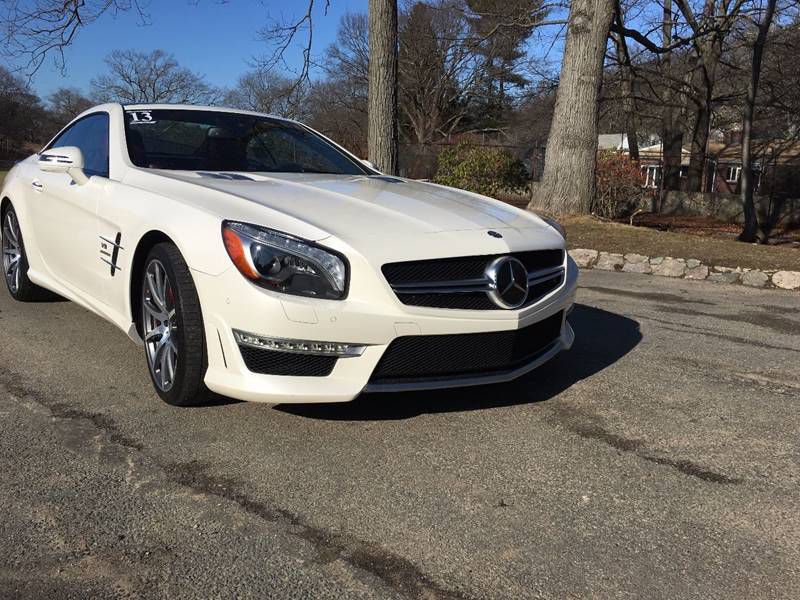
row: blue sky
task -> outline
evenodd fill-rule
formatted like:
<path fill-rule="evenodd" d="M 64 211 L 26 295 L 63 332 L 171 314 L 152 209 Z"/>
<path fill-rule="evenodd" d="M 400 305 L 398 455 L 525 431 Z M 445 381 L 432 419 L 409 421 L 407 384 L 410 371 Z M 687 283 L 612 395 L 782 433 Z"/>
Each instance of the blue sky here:
<path fill-rule="evenodd" d="M 88 92 L 91 79 L 105 70 L 103 59 L 112 50 L 130 48 L 145 51 L 160 48 L 174 54 L 180 64 L 205 76 L 208 82 L 220 86 L 230 86 L 248 68 L 248 61 L 267 52 L 268 48 L 257 39 L 257 31 L 272 19 L 296 17 L 306 7 L 305 0 L 284 1 L 274 0 L 228 0 L 224 3 L 219 0 L 151 0 L 148 8 L 150 25 L 142 25 L 139 15 L 134 12 L 120 14 L 115 17 L 109 14 L 83 29 L 74 44 L 66 50 L 66 72 L 62 74 L 51 62 L 45 62 L 31 84 L 43 98 L 59 87 L 76 87 Z M 315 53 L 321 53 L 327 45 L 334 41 L 340 17 L 347 12 L 366 12 L 367 0 L 333 0 L 326 16 L 323 12 L 324 4 L 315 11 L 314 43 Z M 300 47 L 288 53 L 290 59 L 299 62 Z"/>

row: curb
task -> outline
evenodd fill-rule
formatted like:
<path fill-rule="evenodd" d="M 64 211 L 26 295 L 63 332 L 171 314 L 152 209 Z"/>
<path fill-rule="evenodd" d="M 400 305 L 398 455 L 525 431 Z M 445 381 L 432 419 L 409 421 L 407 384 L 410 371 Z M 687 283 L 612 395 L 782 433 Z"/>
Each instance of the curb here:
<path fill-rule="evenodd" d="M 626 254 L 603 252 L 591 249 L 571 249 L 569 254 L 579 268 L 647 274 L 675 278 L 733 284 L 739 284 L 756 288 L 774 288 L 786 290 L 800 290 L 800 271 L 764 270 L 707 265 L 696 259 L 688 259 L 668 257 L 651 257 L 632 253 Z"/>

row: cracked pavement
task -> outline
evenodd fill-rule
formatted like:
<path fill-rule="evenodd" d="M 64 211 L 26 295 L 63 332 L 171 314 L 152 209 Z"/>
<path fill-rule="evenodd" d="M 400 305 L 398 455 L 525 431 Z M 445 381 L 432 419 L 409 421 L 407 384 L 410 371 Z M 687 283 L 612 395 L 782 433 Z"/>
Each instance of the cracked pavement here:
<path fill-rule="evenodd" d="M 572 351 L 514 384 L 445 392 L 365 396 L 347 405 L 273 406 L 223 401 L 197 410 L 168 407 L 152 392 L 142 352 L 115 328 L 70 302 L 18 305 L 2 290 L 0 298 L 0 598 L 699 598 L 798 598 L 800 588 L 800 296 L 788 293 L 591 270 L 582 274 L 579 303 L 571 318 L 578 337 Z"/>

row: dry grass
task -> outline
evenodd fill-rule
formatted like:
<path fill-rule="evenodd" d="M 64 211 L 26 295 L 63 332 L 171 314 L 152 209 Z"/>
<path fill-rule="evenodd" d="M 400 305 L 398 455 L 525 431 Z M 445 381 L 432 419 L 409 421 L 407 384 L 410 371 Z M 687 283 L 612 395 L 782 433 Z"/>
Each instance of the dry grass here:
<path fill-rule="evenodd" d="M 591 217 L 567 217 L 562 222 L 567 231 L 569 248 L 586 248 L 619 253 L 635 253 L 651 256 L 669 256 L 683 258 L 695 258 L 709 265 L 774 270 L 789 270 L 800 271 L 800 249 L 782 246 L 751 245 L 731 240 L 680 233 L 660 231 L 653 229 L 600 221 Z"/>

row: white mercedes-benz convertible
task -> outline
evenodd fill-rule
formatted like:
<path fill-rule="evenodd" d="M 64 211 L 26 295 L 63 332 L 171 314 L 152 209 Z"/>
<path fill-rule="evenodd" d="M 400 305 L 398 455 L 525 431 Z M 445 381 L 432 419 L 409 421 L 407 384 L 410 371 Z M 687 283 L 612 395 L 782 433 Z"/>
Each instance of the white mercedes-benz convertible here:
<path fill-rule="evenodd" d="M 250 112 L 191 106 L 105 104 L 86 111 L 61 131 L 41 152 L 17 164 L 7 176 L 1 195 L 3 268 L 8 290 L 17 301 L 35 301 L 54 291 L 110 321 L 143 347 L 156 392 L 169 404 L 201 404 L 211 391 L 238 399 L 276 403 L 349 401 L 363 392 L 445 388 L 514 380 L 573 344 L 574 334 L 566 318 L 573 304 L 578 274 L 558 225 L 484 196 L 436 185 L 384 175 L 328 139 L 300 123 Z"/>

